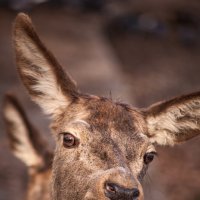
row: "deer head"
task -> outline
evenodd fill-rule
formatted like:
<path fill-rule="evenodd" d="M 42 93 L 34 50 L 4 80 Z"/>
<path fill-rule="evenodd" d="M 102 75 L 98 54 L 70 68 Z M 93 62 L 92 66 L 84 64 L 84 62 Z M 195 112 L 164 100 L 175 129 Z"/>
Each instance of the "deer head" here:
<path fill-rule="evenodd" d="M 4 102 L 3 113 L 5 121 L 8 136 L 11 150 L 14 155 L 18 158 L 27 166 L 28 172 L 28 178 L 27 200 L 42 200 L 40 199 L 49 200 L 50 198 L 50 190 L 51 170 L 53 157 L 53 153 L 44 140 L 41 135 L 31 124 L 28 119 L 25 113 L 20 104 L 17 100 L 14 95 L 7 95 Z"/>
<path fill-rule="evenodd" d="M 53 164 L 53 184 L 52 191 L 54 200 L 74 199 L 79 200 L 124 200 L 143 199 L 143 194 L 141 182 L 151 161 L 152 161 L 156 152 L 153 144 L 166 145 L 173 145 L 187 140 L 199 134 L 200 132 L 200 92 L 195 93 L 183 96 L 164 102 L 157 103 L 146 109 L 138 109 L 128 105 L 116 102 L 106 98 L 83 94 L 79 92 L 74 81 L 63 69 L 51 52 L 45 47 L 36 33 L 31 21 L 27 15 L 23 14 L 19 14 L 16 19 L 14 26 L 14 32 L 13 37 L 15 49 L 17 66 L 20 76 L 33 101 L 40 105 L 45 112 L 51 116 L 52 120 L 52 131 L 56 141 L 56 147 L 55 156 Z"/>

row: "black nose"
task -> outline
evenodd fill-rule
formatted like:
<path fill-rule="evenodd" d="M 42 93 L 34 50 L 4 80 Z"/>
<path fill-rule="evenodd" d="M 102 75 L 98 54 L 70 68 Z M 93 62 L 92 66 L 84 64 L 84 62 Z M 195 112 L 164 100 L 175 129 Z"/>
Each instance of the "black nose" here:
<path fill-rule="evenodd" d="M 105 193 L 106 197 L 107 197 L 111 200 L 135 200 L 139 197 L 140 193 L 138 189 L 137 188 L 129 189 L 125 188 L 113 183 L 106 183 L 105 186 Z"/>

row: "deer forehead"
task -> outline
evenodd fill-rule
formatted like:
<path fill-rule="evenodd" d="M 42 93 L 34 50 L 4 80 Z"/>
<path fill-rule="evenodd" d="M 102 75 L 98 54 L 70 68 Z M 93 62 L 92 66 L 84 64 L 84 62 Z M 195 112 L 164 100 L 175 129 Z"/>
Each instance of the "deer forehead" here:
<path fill-rule="evenodd" d="M 144 125 L 145 123 L 140 120 L 144 121 L 142 114 L 138 118 L 138 112 L 135 116 L 135 110 L 131 108 L 126 105 L 113 102 L 109 99 L 101 98 L 96 98 L 92 97 L 90 98 L 81 98 L 75 103 L 71 104 L 71 106 L 66 109 L 62 109 L 62 113 L 58 114 L 55 121 L 53 123 L 53 128 L 58 129 L 55 131 L 60 132 L 65 131 L 65 129 L 71 125 L 76 125 L 81 124 L 84 126 L 92 128 L 101 132 L 110 132 L 110 130 L 114 130 L 118 132 L 122 132 L 126 133 L 131 132 L 145 132 L 145 125 L 141 129 L 141 124 Z M 137 127 L 139 123 L 140 127 Z"/>
<path fill-rule="evenodd" d="M 96 153 L 103 148 L 107 153 L 111 149 L 120 149 L 121 153 L 125 154 L 129 154 L 130 159 L 134 158 L 133 154 L 137 149 L 137 154 L 141 154 L 149 148 L 148 146 L 150 146 L 148 138 L 140 131 L 138 127 L 137 116 L 135 116 L 133 110 L 125 105 L 112 102 L 111 100 L 103 98 L 92 98 L 88 99 L 82 99 L 74 106 L 72 105 L 64 114 L 60 115 L 60 124 L 56 123 L 57 127 L 56 132 L 58 133 L 69 132 L 73 134 L 78 138 L 85 144 L 90 145 L 90 150 Z M 98 156 L 102 157 L 102 153 Z"/>

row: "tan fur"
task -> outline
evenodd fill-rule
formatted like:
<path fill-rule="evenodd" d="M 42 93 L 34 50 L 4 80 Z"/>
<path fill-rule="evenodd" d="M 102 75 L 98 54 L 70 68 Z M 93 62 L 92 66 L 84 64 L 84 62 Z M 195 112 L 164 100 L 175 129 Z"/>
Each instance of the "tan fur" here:
<path fill-rule="evenodd" d="M 49 148 L 46 143 L 38 132 L 33 127 L 30 123 L 17 99 L 12 95 L 7 95 L 4 102 L 3 113 L 7 130 L 11 150 L 15 156 L 21 160 L 27 167 L 29 180 L 28 181 L 27 197 L 26 200 L 50 200 L 50 183 L 52 171 L 51 166 L 53 155 L 52 151 Z"/>
<path fill-rule="evenodd" d="M 200 98 L 199 93 L 188 95 L 192 98 L 185 98 L 189 96 L 183 96 L 161 104 L 166 104 L 162 108 L 162 110 L 156 111 L 160 107 L 160 104 L 152 106 L 150 109 L 150 113 L 147 118 L 147 125 L 149 134 L 151 138 L 151 142 L 156 142 L 162 145 L 173 145 L 179 142 L 185 141 L 187 139 L 199 134 L 200 120 Z M 178 99 L 181 103 L 177 102 Z"/>
<path fill-rule="evenodd" d="M 36 173 L 29 174 L 29 181 L 27 195 L 27 200 L 50 200 L 51 188 L 51 179 L 52 171 L 53 170 L 49 169 L 41 172 L 34 172 Z"/>
<path fill-rule="evenodd" d="M 23 119 L 21 118 L 20 114 L 16 109 L 13 104 L 9 103 L 11 102 L 6 101 L 6 102 L 4 105 L 4 115 L 5 119 L 9 125 L 8 126 L 9 131 L 10 133 L 14 133 L 14 137 L 20 142 L 16 142 L 16 143 L 13 147 L 13 151 L 16 157 L 23 161 L 28 167 L 41 166 L 42 164 L 42 160 L 40 156 L 37 153 L 32 145 L 27 133 L 28 132 L 27 128 L 24 123 Z"/>
<path fill-rule="evenodd" d="M 150 152 L 155 153 L 155 149 L 152 143 L 168 145 L 173 144 L 190 139 L 200 133 L 199 114 L 200 105 L 199 104 L 200 92 L 177 98 L 154 105 L 146 109 L 137 109 L 129 105 L 116 102 L 106 98 L 83 94 L 79 92 L 75 86 L 74 81 L 62 69 L 52 54 L 45 47 L 37 35 L 28 16 L 23 14 L 19 14 L 15 22 L 13 39 L 15 44 L 16 60 L 20 76 L 31 96 L 33 100 L 41 106 L 48 113 L 53 115 L 52 124 L 52 131 L 56 141 L 56 150 L 53 165 L 52 188 L 52 196 L 53 200 L 108 200 L 106 183 L 113 183 L 121 187 L 123 191 L 138 189 L 140 193 L 138 197 L 129 196 L 117 197 L 110 198 L 110 200 L 130 200 L 134 199 L 143 200 L 143 193 L 141 183 L 148 167 L 145 157 Z M 69 149 L 65 144 L 64 136 L 69 133 L 75 137 L 78 144 Z M 30 51 L 30 46 L 33 51 L 35 52 Z"/>

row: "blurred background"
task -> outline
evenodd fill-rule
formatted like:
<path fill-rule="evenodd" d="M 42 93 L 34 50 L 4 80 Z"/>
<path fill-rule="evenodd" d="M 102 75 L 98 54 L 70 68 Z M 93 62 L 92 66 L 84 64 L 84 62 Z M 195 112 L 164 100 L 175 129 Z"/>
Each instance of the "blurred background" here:
<path fill-rule="evenodd" d="M 53 144 L 48 127 L 49 122 L 36 105 L 31 102 L 17 75 L 12 48 L 11 33 L 12 23 L 17 13 L 21 11 L 28 13 L 31 17 L 41 38 L 76 81 L 83 92 L 92 93 L 109 97 L 111 93 L 113 99 L 122 100 L 126 103 L 130 103 L 138 107 L 145 107 L 155 102 L 179 95 L 196 91 L 200 89 L 200 0 L 194 0 L 87 0 L 0 0 L 0 102 L 2 106 L 4 94 L 8 91 L 14 92 L 20 100 L 25 108 L 29 117 L 36 127 L 43 132 L 45 137 Z M 159 155 L 152 164 L 144 181 L 145 195 L 145 200 L 200 200 L 200 136 L 185 144 L 176 146 L 174 148 L 162 147 L 157 148 Z M 20 200 L 24 199 L 27 180 L 27 173 L 23 164 L 10 153 L 3 120 L 1 115 L 0 124 L 0 200 Z"/>

